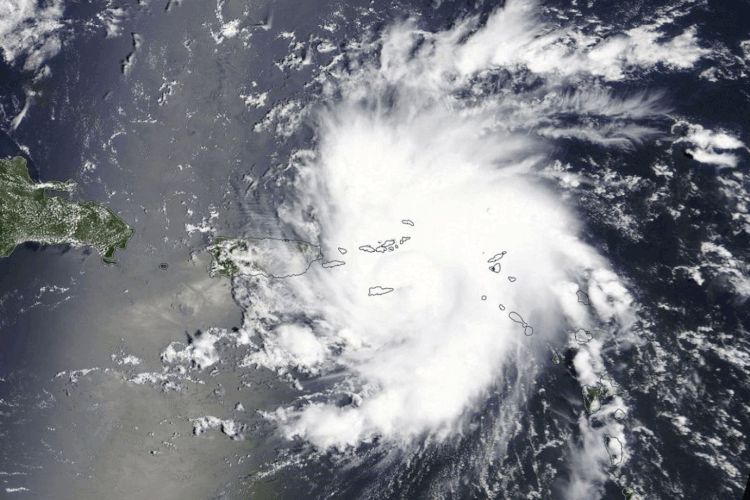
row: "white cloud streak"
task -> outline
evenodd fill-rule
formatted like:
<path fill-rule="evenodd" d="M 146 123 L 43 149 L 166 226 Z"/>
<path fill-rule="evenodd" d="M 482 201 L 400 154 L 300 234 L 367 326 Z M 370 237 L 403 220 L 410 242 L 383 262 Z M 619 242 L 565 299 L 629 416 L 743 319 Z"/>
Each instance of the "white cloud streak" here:
<path fill-rule="evenodd" d="M 684 133 L 675 143 L 686 143 L 693 146 L 685 151 L 690 154 L 695 161 L 725 167 L 736 167 L 741 157 L 732 151 L 747 148 L 743 142 L 725 132 L 715 132 L 700 125 L 690 123 L 683 121 L 678 121 L 672 128 L 673 133 L 678 130 L 682 129 Z"/>

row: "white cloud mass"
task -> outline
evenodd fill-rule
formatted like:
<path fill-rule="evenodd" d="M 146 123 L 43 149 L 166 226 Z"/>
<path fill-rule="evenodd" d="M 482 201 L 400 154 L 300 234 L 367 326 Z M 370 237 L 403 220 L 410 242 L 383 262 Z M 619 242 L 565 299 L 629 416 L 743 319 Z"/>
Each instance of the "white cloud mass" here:
<path fill-rule="evenodd" d="M 704 54 L 690 28 L 673 37 L 662 36 L 659 23 L 602 38 L 586 37 L 573 27 L 553 29 L 537 18 L 535 2 L 510 0 L 483 24 L 471 17 L 442 32 L 426 32 L 411 20 L 392 25 L 371 42 L 355 44 L 320 73 L 324 104 L 307 108 L 316 133 L 316 150 L 296 153 L 289 164 L 295 179 L 284 186 L 286 199 L 278 214 L 303 239 L 321 245 L 324 261 L 335 258 L 346 264 L 333 267 L 314 264 L 306 274 L 285 280 L 239 279 L 236 298 L 247 305 L 245 327 L 257 331 L 263 344 L 245 363 L 265 366 L 282 374 L 326 375 L 326 390 L 302 397 L 297 404 L 264 415 L 277 421 L 283 436 L 308 442 L 320 450 L 345 450 L 376 441 L 405 448 L 424 437 L 439 441 L 460 436 L 467 419 L 499 384 L 513 387 L 503 402 L 507 417 L 498 420 L 494 442 L 502 442 L 508 418 L 525 402 L 548 343 L 563 344 L 578 328 L 597 329 L 597 338 L 582 346 L 575 362 L 581 384 L 597 384 L 605 371 L 601 350 L 608 336 L 628 329 L 636 318 L 633 298 L 602 254 L 581 239 L 579 219 L 537 174 L 554 153 L 555 142 L 563 138 L 623 150 L 663 133 L 666 109 L 661 91 L 615 94 L 606 84 L 658 67 L 678 71 L 690 69 Z M 611 460 L 603 441 L 605 434 L 627 446 L 622 425 L 614 420 L 595 429 L 581 416 L 582 450 L 573 453 L 574 472 L 565 491 L 568 498 L 592 498 L 605 479 Z M 589 293 L 591 308 L 577 300 L 578 289 Z M 602 403 L 601 415 L 613 415 L 617 407 Z M 305 326 L 291 327 L 290 322 L 302 318 Z"/>
<path fill-rule="evenodd" d="M 690 123 L 683 121 L 678 121 L 672 128 L 673 132 L 681 129 L 684 131 L 683 136 L 676 140 L 675 143 L 686 143 L 693 146 L 685 151 L 690 154 L 695 161 L 725 167 L 735 167 L 740 159 L 737 153 L 731 152 L 740 149 L 748 150 L 744 143 L 738 139 L 725 132 L 715 132 L 700 125 Z"/>
<path fill-rule="evenodd" d="M 362 396 L 346 407 L 322 399 L 276 412 L 286 436 L 307 439 L 320 448 L 343 448 L 382 438 L 405 442 L 426 432 L 451 435 L 463 416 L 501 376 L 503 364 L 529 346 L 523 328 L 533 326 L 534 336 L 551 339 L 560 336 L 569 316 L 586 316 L 559 292 L 565 283 L 587 283 L 602 321 L 630 324 L 628 293 L 602 257 L 578 238 L 578 221 L 553 193 L 542 186 L 534 173 L 551 149 L 546 138 L 572 137 L 609 146 L 626 147 L 655 133 L 637 122 L 663 113 L 659 95 L 637 94 L 619 98 L 596 83 L 581 84 L 574 92 L 563 87 L 567 78 L 621 77 L 631 66 L 663 63 L 681 68 L 695 61 L 670 49 L 693 44 L 690 33 L 661 43 L 638 32 L 620 41 L 606 41 L 579 50 L 573 47 L 551 58 L 561 33 L 548 33 L 533 14 L 533 3 L 512 1 L 492 15 L 486 25 L 469 34 L 476 22 L 473 18 L 444 33 L 426 33 L 410 21 L 386 29 L 373 62 L 341 77 L 337 87 L 344 95 L 315 114 L 319 149 L 312 155 L 300 155 L 294 193 L 279 213 L 307 238 L 321 244 L 325 256 L 337 255 L 339 248 L 357 249 L 341 257 L 347 265 L 334 268 L 314 266 L 305 275 L 254 293 L 267 295 L 253 304 L 276 300 L 278 309 L 318 318 L 302 332 L 283 325 L 261 328 L 265 347 L 246 361 L 279 370 L 285 363 L 302 371 L 329 365 L 350 374 L 339 389 Z M 486 72 L 503 66 L 515 71 L 520 64 L 544 76 L 544 88 L 525 93 L 486 95 L 480 101 L 453 97 Z M 490 270 L 487 260 L 504 250 L 501 274 Z M 602 126 L 584 118 L 595 115 L 605 119 Z M 576 117 L 560 127 L 557 116 Z M 393 288 L 390 294 L 374 294 L 370 291 Z"/>
<path fill-rule="evenodd" d="M 34 71 L 40 68 L 46 60 L 58 53 L 62 47 L 59 33 L 63 26 L 63 0 L 4 0 L 0 5 L 0 49 L 6 62 L 10 64 L 22 63 L 25 70 Z"/>

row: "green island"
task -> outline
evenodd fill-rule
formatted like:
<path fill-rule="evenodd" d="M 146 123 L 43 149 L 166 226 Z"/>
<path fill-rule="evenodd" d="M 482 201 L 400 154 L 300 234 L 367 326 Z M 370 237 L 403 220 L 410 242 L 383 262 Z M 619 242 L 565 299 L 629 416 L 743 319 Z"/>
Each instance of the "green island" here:
<path fill-rule="evenodd" d="M 322 258 L 319 246 L 301 241 L 269 238 L 251 238 L 245 239 L 235 238 L 215 237 L 212 245 L 207 248 L 213 259 L 209 269 L 209 276 L 214 277 L 224 276 L 229 277 L 237 275 L 264 276 L 274 278 L 284 278 L 304 274 L 313 262 Z"/>
<path fill-rule="evenodd" d="M 56 196 L 51 196 L 46 192 L 51 191 L 71 192 L 75 187 L 75 182 L 57 182 L 34 183 L 29 174 L 25 158 L 16 157 L 9 160 L 0 159 L 0 258 L 10 256 L 17 245 L 26 242 L 37 242 L 43 244 L 70 244 L 76 246 L 92 246 L 98 251 L 105 263 L 115 264 L 113 257 L 116 249 L 124 249 L 135 231 L 107 208 L 92 202 L 71 202 Z"/>
<path fill-rule="evenodd" d="M 642 500 L 642 497 L 632 489 L 627 487 L 622 490 L 623 496 L 624 496 L 626 500 Z"/>
<path fill-rule="evenodd" d="M 584 403 L 586 410 L 590 413 L 594 413 L 598 411 L 601 407 L 600 397 L 606 396 L 606 390 L 597 384 L 597 387 L 589 386 L 583 386 L 583 395 Z"/>

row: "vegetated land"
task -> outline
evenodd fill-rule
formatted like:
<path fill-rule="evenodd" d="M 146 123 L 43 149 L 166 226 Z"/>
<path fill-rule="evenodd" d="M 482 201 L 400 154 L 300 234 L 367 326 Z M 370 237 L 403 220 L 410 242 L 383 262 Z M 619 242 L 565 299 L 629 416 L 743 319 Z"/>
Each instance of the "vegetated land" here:
<path fill-rule="evenodd" d="M 313 262 L 321 259 L 320 246 L 300 241 L 266 238 L 251 238 L 245 239 L 235 238 L 215 237 L 213 245 L 208 247 L 208 252 L 213 258 L 209 271 L 210 276 L 214 277 L 223 276 L 231 277 L 237 275 L 263 276 L 277 278 L 291 277 L 305 273 Z"/>
<path fill-rule="evenodd" d="M 76 185 L 72 182 L 56 182 L 34 183 L 29 175 L 25 158 L 16 157 L 9 160 L 0 159 L 0 258 L 10 256 L 17 245 L 26 242 L 36 242 L 44 244 L 69 244 L 77 246 L 92 246 L 100 253 L 104 262 L 110 264 L 114 263 L 113 256 L 116 249 L 124 249 L 135 231 L 107 208 L 92 202 L 71 202 L 56 196 L 48 196 L 47 191 L 72 191 Z"/>

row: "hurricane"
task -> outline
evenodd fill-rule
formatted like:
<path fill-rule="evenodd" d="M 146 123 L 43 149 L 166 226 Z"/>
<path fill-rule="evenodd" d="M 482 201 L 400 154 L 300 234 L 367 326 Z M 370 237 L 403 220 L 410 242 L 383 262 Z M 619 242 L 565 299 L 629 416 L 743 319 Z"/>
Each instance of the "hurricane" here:
<path fill-rule="evenodd" d="M 535 3 L 511 0 L 482 23 L 472 16 L 443 31 L 425 31 L 414 18 L 395 23 L 345 54 L 325 72 L 320 99 L 305 118 L 314 132 L 314 147 L 296 154 L 273 187 L 285 182 L 287 195 L 277 211 L 299 237 L 321 244 L 323 260 L 304 274 L 275 285 L 240 282 L 249 291 L 244 326 L 260 335 L 261 348 L 244 359 L 247 365 L 266 366 L 294 379 L 306 393 L 299 401 L 266 414 L 286 439 L 310 444 L 314 450 L 355 457 L 364 449 L 389 464 L 395 454 L 420 454 L 426 449 L 468 448 L 465 466 L 491 491 L 490 467 L 502 461 L 515 432 L 513 419 L 528 403 L 537 379 L 553 361 L 554 350 L 578 329 L 598 331 L 597 338 L 583 346 L 571 362 L 580 384 L 596 386 L 606 372 L 598 349 L 612 335 L 627 336 L 636 319 L 637 304 L 609 262 L 583 234 L 584 223 L 567 201 L 551 188 L 556 176 L 557 138 L 572 138 L 613 150 L 629 149 L 657 135 L 655 126 L 669 110 L 661 89 L 632 93 L 607 88 L 606 79 L 619 79 L 638 66 L 684 63 L 675 48 L 690 49 L 690 31 L 664 42 L 664 49 L 642 54 L 640 44 L 627 38 L 594 46 L 569 44 L 574 28 L 552 29 L 535 17 Z M 583 418 L 580 431 L 586 436 L 567 481 L 558 488 L 565 498 L 591 498 L 601 487 L 611 458 L 602 440 L 627 442 L 614 413 L 628 408 L 619 397 L 600 414 L 609 416 L 595 429 Z M 434 481 L 436 488 L 458 489 L 462 474 L 454 471 Z"/>

